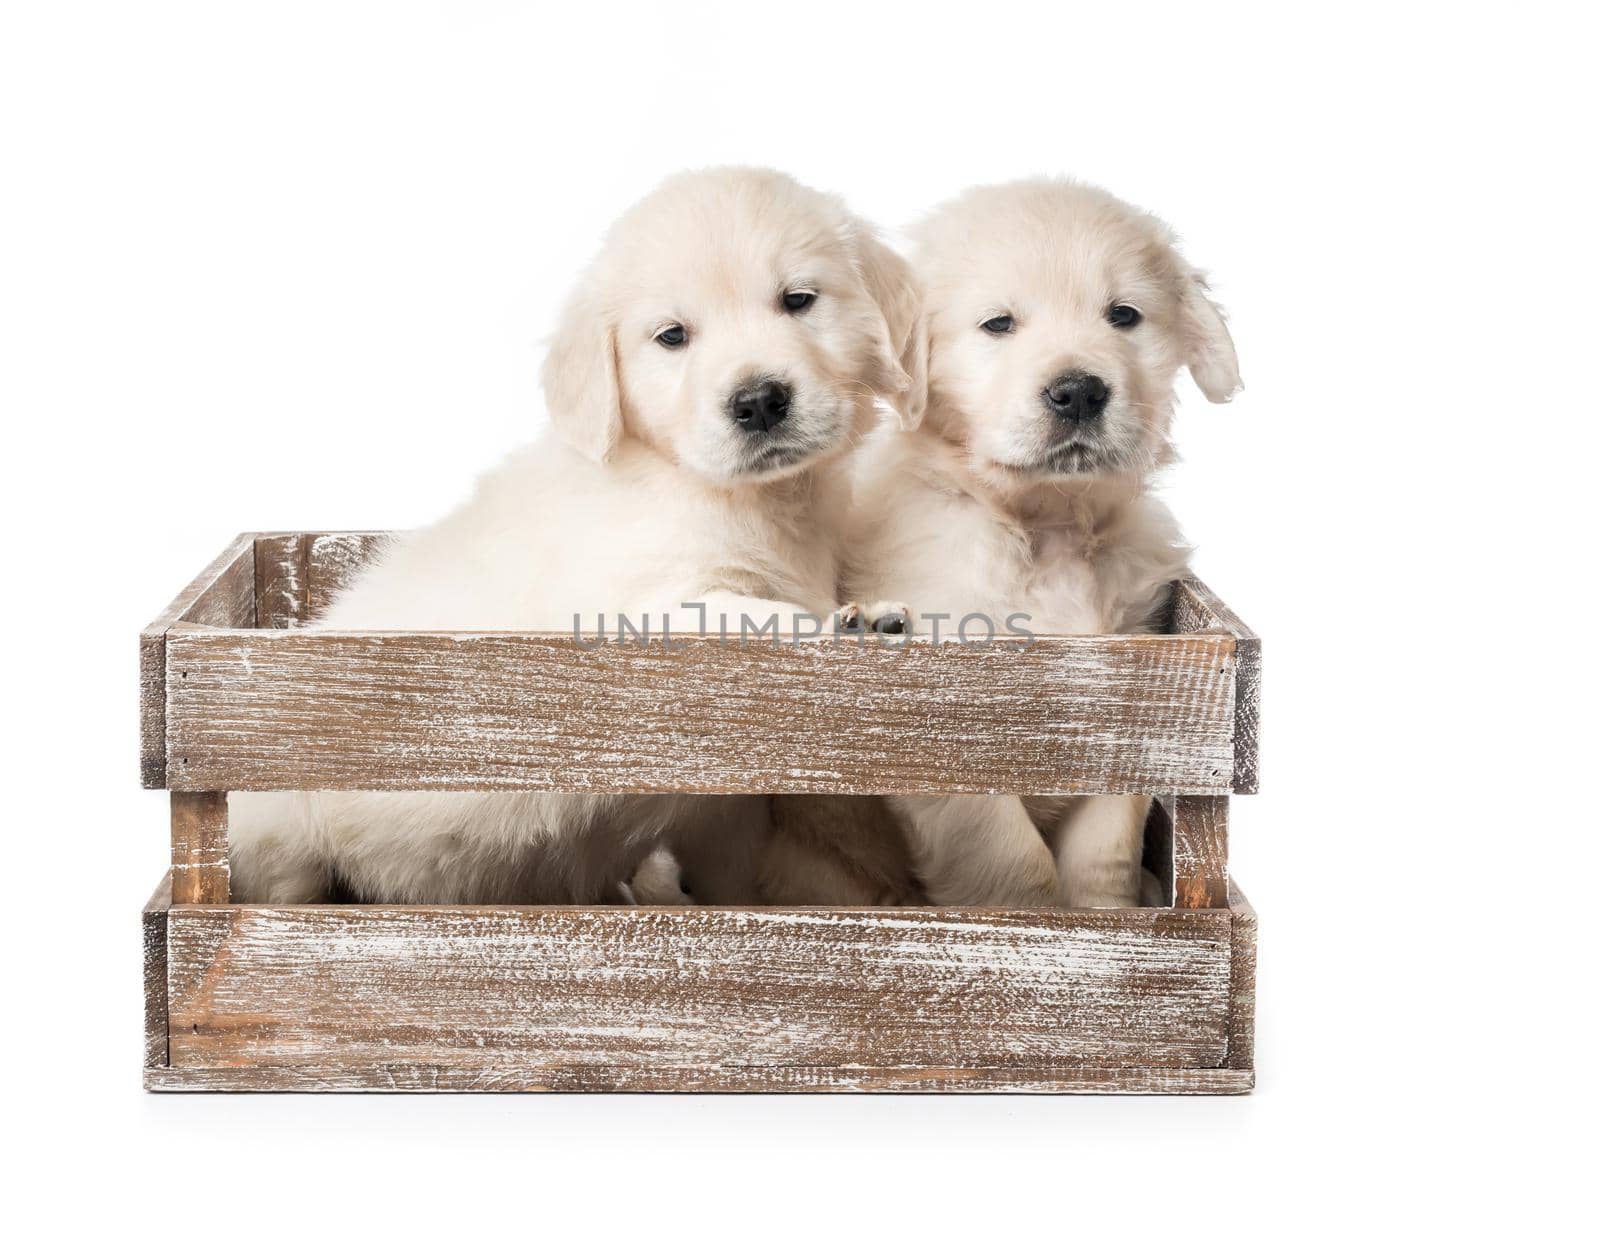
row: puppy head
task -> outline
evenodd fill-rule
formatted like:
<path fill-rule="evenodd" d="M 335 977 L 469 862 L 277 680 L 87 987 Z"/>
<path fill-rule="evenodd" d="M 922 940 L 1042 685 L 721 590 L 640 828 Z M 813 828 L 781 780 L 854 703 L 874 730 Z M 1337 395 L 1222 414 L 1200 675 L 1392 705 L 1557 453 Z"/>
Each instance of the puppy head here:
<path fill-rule="evenodd" d="M 1168 438 L 1176 371 L 1186 365 L 1208 400 L 1224 403 L 1240 386 L 1236 356 L 1221 314 L 1206 297 L 1203 279 L 1177 252 L 1171 232 L 1160 221 L 1095 188 L 1061 180 L 1040 180 L 975 189 L 935 213 L 916 232 L 916 268 L 924 285 L 929 347 L 930 423 L 964 450 L 973 467 L 992 479 L 1020 484 L 1058 477 L 1143 474 L 1171 458 Z"/>
<path fill-rule="evenodd" d="M 711 481 L 725 483 L 779 479 L 844 448 L 872 423 L 874 394 L 888 401 L 909 425 L 920 419 L 925 390 L 919 293 L 907 266 L 835 200 L 773 171 L 728 168 L 679 175 L 669 180 L 620 218 L 566 309 L 545 366 L 544 387 L 553 422 L 568 442 L 596 460 L 605 460 L 622 438 L 638 438 Z"/>

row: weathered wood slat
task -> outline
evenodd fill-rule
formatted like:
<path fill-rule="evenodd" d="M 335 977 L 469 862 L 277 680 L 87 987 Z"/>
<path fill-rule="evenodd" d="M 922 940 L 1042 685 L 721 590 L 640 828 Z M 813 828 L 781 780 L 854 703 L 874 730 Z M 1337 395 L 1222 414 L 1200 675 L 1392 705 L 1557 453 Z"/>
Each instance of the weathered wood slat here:
<path fill-rule="evenodd" d="M 179 626 L 168 632 L 168 731 L 171 786 L 192 790 L 392 789 L 884 793 L 1215 793 L 1229 790 L 1233 773 L 1233 640 L 1227 636 L 1040 637 L 1029 649 L 861 645 L 856 641 L 786 645 L 681 637 L 673 645 L 579 647 L 570 636 L 481 633 L 220 632 Z"/>
<path fill-rule="evenodd" d="M 174 792 L 170 794 L 172 859 L 171 866 L 171 898 L 176 904 L 226 904 L 229 898 L 230 879 L 226 792 Z"/>
<path fill-rule="evenodd" d="M 253 1066 L 205 1068 L 148 1068 L 144 1086 L 156 1092 L 609 1092 L 1069 1094 L 1238 1094 L 1251 1091 L 1254 1076 L 1250 1070 L 1057 1067 L 930 1068 L 844 1067 L 724 1067 L 697 1071 L 515 1065 L 439 1067 L 396 1064 L 354 1066 Z"/>
<path fill-rule="evenodd" d="M 257 626 L 261 628 L 283 629 L 295 626 L 304 620 L 308 600 L 307 583 L 307 559 L 308 537 L 298 533 L 259 534 L 255 541 L 255 563 Z"/>
<path fill-rule="evenodd" d="M 142 913 L 144 1008 L 144 1064 L 146 1068 L 165 1067 L 168 1063 L 167 964 L 167 921 L 171 900 L 169 872 L 162 879 Z"/>
<path fill-rule="evenodd" d="M 761 1067 L 844 1072 L 861 1067 L 924 1071 L 1127 1067 L 1212 1068 L 1223 1065 L 1230 1008 L 1232 921 L 1227 911 L 795 910 L 174 906 L 167 921 L 171 1065 L 182 1068 L 297 1066 L 360 1072 L 395 1065 L 549 1076 L 546 1087 L 590 1067 L 609 1077 L 601 1086 L 629 1087 L 628 1076 L 680 1075 L 685 1086 L 710 1086 L 727 1072 Z"/>
<path fill-rule="evenodd" d="M 1257 915 L 1235 881 L 1229 879 L 1230 908 L 1233 921 L 1229 1033 L 1229 1046 L 1225 1065 L 1254 1073 L 1254 1056 L 1257 961 Z"/>
<path fill-rule="evenodd" d="M 1202 581 L 1191 579 L 1175 583 L 1170 627 L 1176 635 L 1215 631 L 1225 633 L 1234 639 L 1236 647 L 1236 695 L 1234 709 L 1236 724 L 1235 763 L 1231 790 L 1237 794 L 1255 794 L 1259 787 L 1259 726 L 1261 671 L 1261 642 L 1252 630 Z"/>
<path fill-rule="evenodd" d="M 1182 908 L 1226 908 L 1228 904 L 1228 828 L 1229 802 L 1226 796 L 1186 796 L 1171 799 L 1174 892 L 1173 903 Z"/>
<path fill-rule="evenodd" d="M 177 907 L 177 944 L 189 952 L 171 966 L 177 1053 L 168 1066 L 167 898 L 164 883 L 146 908 L 146 1086 L 154 1091 L 532 1091 L 1238 1093 L 1253 1088 L 1254 914 L 1235 884 L 1231 911 L 1079 913 L 913 909 L 862 911 Z M 1182 946 L 1203 942 L 1206 963 L 1226 935 L 1225 1042 L 1220 1066 L 1176 1066 L 1064 1061 L 1051 1049 L 1102 1012 L 1113 1020 L 1105 1039 L 1128 1038 L 1147 1050 L 1155 1022 L 1146 1005 L 1121 1019 L 1113 996 L 1085 1007 L 1057 982 L 1050 995 L 1072 1002 L 1067 1024 L 1049 1022 L 1050 1001 L 1021 1033 L 1042 1055 L 1001 1060 L 972 1048 L 930 1064 L 906 1061 L 908 1036 L 920 1035 L 942 1054 L 998 1005 L 1012 1007 L 991 1025 L 1003 1032 L 1039 978 L 1098 979 L 1114 973 L 1081 927 L 1122 946 L 1136 934 L 1161 956 L 1137 956 L 1129 994 L 1173 987 L 1170 966 Z M 842 1060 L 826 1048 L 827 1011 L 840 1013 L 839 1043 L 862 1054 Z M 1222 919 L 1220 932 L 1146 925 L 1156 919 Z M 1195 1011 L 1209 1017 L 1214 982 L 1197 981 Z M 795 950 L 787 961 L 751 961 L 775 943 Z M 618 964 L 604 944 L 625 945 L 631 957 Z M 772 1062 L 785 1051 L 810 1051 L 805 1060 Z M 836 986 L 840 966 L 853 967 L 848 989 Z M 570 934 L 578 949 L 548 960 Z M 187 1008 L 207 1008 L 208 1018 L 185 1020 Z M 522 915 L 525 927 L 506 927 L 506 915 Z M 891 944 L 878 931 L 884 927 L 901 929 Z"/>
<path fill-rule="evenodd" d="M 167 787 L 165 717 L 166 683 L 166 633 L 179 620 L 222 628 L 255 627 L 254 535 L 241 534 L 140 634 L 140 717 L 141 783 L 148 788 Z"/>

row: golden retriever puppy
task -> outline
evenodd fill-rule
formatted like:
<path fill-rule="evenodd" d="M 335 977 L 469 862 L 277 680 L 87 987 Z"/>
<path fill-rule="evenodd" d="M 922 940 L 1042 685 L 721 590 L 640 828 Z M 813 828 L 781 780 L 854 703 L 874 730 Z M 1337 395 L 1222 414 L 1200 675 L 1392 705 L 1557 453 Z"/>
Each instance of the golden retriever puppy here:
<path fill-rule="evenodd" d="M 918 295 L 907 268 L 837 201 L 770 170 L 722 169 L 675 176 L 619 219 L 567 304 L 543 371 L 551 431 L 484 478 L 469 501 L 443 521 L 395 541 L 311 628 L 596 631 L 602 618 L 615 632 L 618 615 L 687 633 L 698 629 L 696 603 L 736 632 L 741 618 L 831 613 L 837 602 L 833 488 L 841 455 L 873 425 L 875 395 L 915 422 L 924 386 L 906 372 Z M 694 885 L 700 902 L 747 900 L 770 813 L 766 798 L 445 793 L 234 794 L 230 807 L 234 881 L 240 900 L 313 902 L 339 890 L 363 900 L 402 902 L 594 902 L 612 898 L 659 840 L 714 847 Z M 595 727 L 595 735 L 626 737 L 628 727 Z"/>
<path fill-rule="evenodd" d="M 1176 372 L 1186 366 L 1208 400 L 1224 403 L 1240 386 L 1236 355 L 1222 316 L 1162 222 L 1098 189 L 1067 181 L 1036 180 L 970 190 L 915 230 L 914 266 L 925 290 L 927 419 L 916 431 L 880 434 L 862 451 L 844 590 L 870 620 L 892 628 L 912 614 L 918 636 L 942 626 L 947 639 L 965 614 L 985 614 L 1000 631 L 1018 613 L 1032 633 L 1140 632 L 1155 629 L 1171 580 L 1185 574 L 1189 554 L 1174 519 L 1150 491 L 1152 475 L 1173 458 L 1169 436 Z M 922 883 L 935 903 L 1035 904 L 1054 899 L 1081 907 L 1127 906 L 1140 900 L 1142 836 L 1150 800 L 1142 796 L 1020 797 L 890 797 L 908 833 Z"/>

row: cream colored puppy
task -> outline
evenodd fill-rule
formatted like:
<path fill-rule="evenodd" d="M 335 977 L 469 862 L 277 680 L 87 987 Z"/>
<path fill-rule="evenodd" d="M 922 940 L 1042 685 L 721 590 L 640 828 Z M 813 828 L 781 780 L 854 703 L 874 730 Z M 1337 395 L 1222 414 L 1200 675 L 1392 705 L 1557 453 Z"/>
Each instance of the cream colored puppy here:
<path fill-rule="evenodd" d="M 1155 628 L 1171 581 L 1185 573 L 1189 552 L 1170 513 L 1150 492 L 1151 475 L 1173 458 L 1169 434 L 1177 370 L 1186 366 L 1209 401 L 1226 402 L 1240 386 L 1236 356 L 1222 316 L 1162 222 L 1100 190 L 1068 181 L 1040 180 L 974 189 L 931 216 L 916 232 L 915 268 L 924 286 L 929 394 L 922 428 L 872 440 L 860 466 L 846 589 L 872 619 L 915 610 L 917 635 L 927 635 L 939 613 L 947 636 L 965 613 L 984 613 L 1001 629 L 1013 614 L 1026 614 L 1032 633 L 1144 632 Z M 922 882 L 935 903 L 1037 903 L 1054 898 L 1084 908 L 1138 904 L 1146 796 L 1102 797 L 892 797 L 907 830 Z"/>
<path fill-rule="evenodd" d="M 312 628 L 595 630 L 600 614 L 614 633 L 619 613 L 684 633 L 697 629 L 696 602 L 737 632 L 741 615 L 829 614 L 836 605 L 833 484 L 839 457 L 874 423 L 874 394 L 917 420 L 923 387 L 902 368 L 917 308 L 916 289 L 904 265 L 836 201 L 769 170 L 723 169 L 674 177 L 620 219 L 566 307 L 543 373 L 552 431 L 486 477 L 468 502 L 445 520 L 396 541 Z M 631 797 L 467 793 L 235 794 L 230 800 L 234 881 L 240 900 L 314 902 L 339 889 L 366 900 L 408 902 L 590 902 L 610 898 L 663 837 L 698 853 L 697 901 L 747 900 L 769 808 L 767 798 Z M 627 727 L 595 727 L 595 735 L 624 737 Z"/>

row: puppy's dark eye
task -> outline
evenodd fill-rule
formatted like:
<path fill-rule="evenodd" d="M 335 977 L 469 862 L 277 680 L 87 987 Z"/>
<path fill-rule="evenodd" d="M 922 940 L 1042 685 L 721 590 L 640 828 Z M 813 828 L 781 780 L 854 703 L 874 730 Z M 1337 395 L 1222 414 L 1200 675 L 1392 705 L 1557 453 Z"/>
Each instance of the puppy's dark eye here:
<path fill-rule="evenodd" d="M 805 290 L 794 290 L 783 293 L 782 303 L 785 310 L 792 313 L 802 312 L 810 307 L 818 297 L 816 292 Z"/>
<path fill-rule="evenodd" d="M 687 333 L 684 327 L 677 324 L 673 324 L 659 331 L 654 337 L 657 342 L 668 348 L 675 348 L 683 345 L 687 339 Z"/>
<path fill-rule="evenodd" d="M 1138 324 L 1143 318 L 1142 312 L 1133 306 L 1125 304 L 1114 304 L 1107 309 L 1106 317 L 1109 323 L 1116 327 L 1124 329 L 1130 328 Z"/>
<path fill-rule="evenodd" d="M 1010 315 L 999 315 L 980 324 L 982 329 L 989 334 L 997 336 L 1009 334 L 1015 327 L 1014 318 Z"/>

